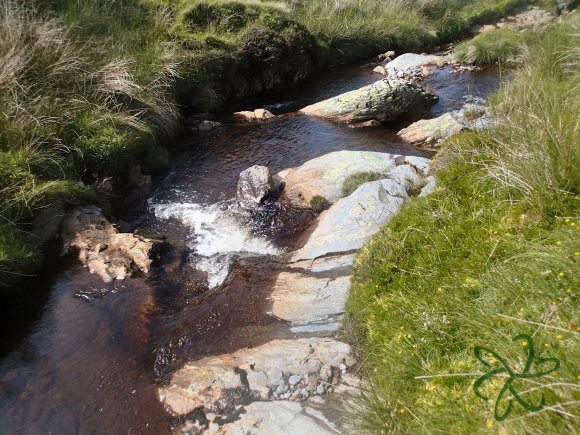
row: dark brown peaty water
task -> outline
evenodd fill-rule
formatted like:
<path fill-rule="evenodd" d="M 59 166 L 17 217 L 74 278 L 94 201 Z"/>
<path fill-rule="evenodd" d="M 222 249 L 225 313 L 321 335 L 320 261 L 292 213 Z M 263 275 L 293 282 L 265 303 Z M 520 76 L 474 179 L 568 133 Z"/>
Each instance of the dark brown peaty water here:
<path fill-rule="evenodd" d="M 169 175 L 157 184 L 146 209 L 133 211 L 146 229 L 164 235 L 169 242 L 156 248 L 154 270 L 146 277 L 139 276 L 106 286 L 76 263 L 52 270 L 24 284 L 20 296 L 0 300 L 0 340 L 0 434 L 81 433 L 85 434 L 170 433 L 171 421 L 156 398 L 155 387 L 188 359 L 261 343 L 265 337 L 285 336 L 285 326 L 267 315 L 267 298 L 273 274 L 280 266 L 272 254 L 290 249 L 311 220 L 308 214 L 284 211 L 262 219 L 263 226 L 248 228 L 249 219 L 237 213 L 232 203 L 239 173 L 253 164 L 268 165 L 273 173 L 335 150 L 368 150 L 420 156 L 422 152 L 402 143 L 393 131 L 411 122 L 412 117 L 381 128 L 358 129 L 289 112 L 316 101 L 363 86 L 379 79 L 367 66 L 333 69 L 298 89 L 257 102 L 247 108 L 266 107 L 284 117 L 262 124 L 244 124 L 225 119 L 225 126 L 215 133 L 184 139 L 185 151 L 175 158 Z M 427 82 L 441 98 L 429 113 L 416 114 L 420 117 L 434 116 L 461 105 L 464 94 L 485 96 L 499 81 L 498 70 L 458 75 L 438 74 Z M 216 286 L 208 286 L 208 276 L 213 276 Z"/>

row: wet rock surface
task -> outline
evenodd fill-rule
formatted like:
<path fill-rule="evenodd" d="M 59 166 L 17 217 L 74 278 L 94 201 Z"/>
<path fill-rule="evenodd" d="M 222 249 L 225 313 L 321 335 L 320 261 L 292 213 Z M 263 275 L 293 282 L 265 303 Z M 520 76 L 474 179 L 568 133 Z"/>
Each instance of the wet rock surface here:
<path fill-rule="evenodd" d="M 264 201 L 273 192 L 273 181 L 269 169 L 264 166 L 254 165 L 240 173 L 237 188 L 237 200 L 241 208 L 248 210 L 254 210 L 260 206 Z"/>
<path fill-rule="evenodd" d="M 371 120 L 386 121 L 393 120 L 412 109 L 425 107 L 437 101 L 437 97 L 417 85 L 405 80 L 395 79 L 379 80 L 374 83 L 306 107 L 300 110 L 304 114 L 346 122 L 359 122 Z"/>
<path fill-rule="evenodd" d="M 152 241 L 137 236 L 132 233 L 119 233 L 115 227 L 103 216 L 99 208 L 92 206 L 76 208 L 67 216 L 63 223 L 62 235 L 65 247 L 77 249 L 79 251 L 78 258 L 89 271 L 97 275 L 106 282 L 127 277 L 135 270 L 140 270 L 147 273 L 151 264 L 149 253 L 152 247 Z"/>
<path fill-rule="evenodd" d="M 449 56 L 432 55 L 422 54 L 406 53 L 399 56 L 395 59 L 387 62 L 384 66 L 381 66 L 382 70 L 376 71 L 394 79 L 405 79 L 415 81 L 421 80 L 432 74 L 431 67 L 443 67 L 449 62 L 450 58 Z"/>

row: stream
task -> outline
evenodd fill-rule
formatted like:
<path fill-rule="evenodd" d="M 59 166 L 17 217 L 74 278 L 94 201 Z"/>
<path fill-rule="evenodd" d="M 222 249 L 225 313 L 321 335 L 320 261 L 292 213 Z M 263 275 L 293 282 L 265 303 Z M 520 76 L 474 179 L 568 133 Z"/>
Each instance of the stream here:
<path fill-rule="evenodd" d="M 266 122 L 252 123 L 223 118 L 223 126 L 214 131 L 182 138 L 181 150 L 165 178 L 155 182 L 146 205 L 128 212 L 125 219 L 135 222 L 139 232 L 163 237 L 166 242 L 155 248 L 153 270 L 149 273 L 107 285 L 68 256 L 59 259 L 37 278 L 24 282 L 21 295 L 1 299 L 0 372 L 0 434 L 128 433 L 151 434 L 169 433 L 177 422 L 163 408 L 156 395 L 156 386 L 166 384 L 171 374 L 189 360 L 293 336 L 286 324 L 268 315 L 268 294 L 280 267 L 275 256 L 298 247 L 310 229 L 313 218 L 310 213 L 290 210 L 266 210 L 259 220 L 250 221 L 241 216 L 234 200 L 239 173 L 252 165 L 266 165 L 274 173 L 336 150 L 358 150 L 424 156 L 423 152 L 402 142 L 395 132 L 417 119 L 436 116 L 461 106 L 465 95 L 485 96 L 498 87 L 500 76 L 497 68 L 451 75 L 447 66 L 422 84 L 430 86 L 441 99 L 426 113 L 416 113 L 379 128 L 356 128 L 295 113 L 296 109 L 381 79 L 367 65 L 334 68 L 294 90 L 251 102 L 245 109 L 264 107 L 281 117 Z"/>

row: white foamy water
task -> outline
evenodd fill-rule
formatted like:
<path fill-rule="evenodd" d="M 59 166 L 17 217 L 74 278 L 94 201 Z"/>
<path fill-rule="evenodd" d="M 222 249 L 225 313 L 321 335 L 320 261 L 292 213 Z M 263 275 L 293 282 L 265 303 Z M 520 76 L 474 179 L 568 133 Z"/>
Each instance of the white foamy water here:
<path fill-rule="evenodd" d="M 235 253 L 243 253 L 259 255 L 276 255 L 282 252 L 264 237 L 252 234 L 247 227 L 239 222 L 235 213 L 237 205 L 232 201 L 225 201 L 210 205 L 188 203 L 150 204 L 156 216 L 161 219 L 175 218 L 191 229 L 191 235 L 188 244 L 192 251 L 201 258 L 194 260 L 195 267 L 208 273 L 208 286 L 214 287 L 224 282 L 228 275 Z"/>

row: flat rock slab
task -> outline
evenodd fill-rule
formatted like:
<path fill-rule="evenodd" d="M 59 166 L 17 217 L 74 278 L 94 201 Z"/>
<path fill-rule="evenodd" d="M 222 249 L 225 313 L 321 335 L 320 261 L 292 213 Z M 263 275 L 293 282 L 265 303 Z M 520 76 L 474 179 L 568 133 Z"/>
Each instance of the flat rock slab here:
<path fill-rule="evenodd" d="M 466 104 L 462 109 L 450 112 L 432 119 L 422 120 L 416 122 L 398 132 L 399 136 L 406 141 L 414 145 L 427 149 L 436 149 L 444 140 L 457 133 L 464 130 L 474 130 L 488 128 L 493 124 L 493 118 L 491 113 L 487 107 L 479 104 Z"/>
<path fill-rule="evenodd" d="M 340 364 L 352 365 L 353 361 L 350 355 L 350 346 L 334 339 L 313 337 L 291 340 L 274 340 L 264 345 L 250 349 L 242 349 L 230 354 L 208 357 L 189 363 L 175 373 L 169 386 L 158 389 L 159 397 L 169 411 L 182 416 L 199 407 L 206 412 L 219 414 L 232 408 L 243 402 L 247 402 L 248 398 L 263 399 L 270 397 L 277 387 L 290 389 L 288 379 L 292 376 L 299 376 L 301 380 L 294 388 L 300 388 L 314 377 L 314 389 L 319 380 L 328 381 L 333 371 L 337 371 Z"/>
<path fill-rule="evenodd" d="M 317 227 L 311 235 L 303 248 L 299 249 L 292 257 L 291 261 L 296 262 L 355 250 L 361 248 L 368 238 L 377 232 L 398 212 L 404 201 L 408 198 L 408 194 L 404 186 L 393 180 L 380 180 L 373 182 L 365 183 L 349 196 L 338 201 L 331 208 L 320 215 Z"/>
<path fill-rule="evenodd" d="M 322 196 L 332 204 L 342 197 L 342 185 L 348 176 L 362 172 L 377 172 L 385 175 L 396 166 L 396 159 L 403 156 L 387 153 L 360 151 L 349 151 L 345 150 L 333 152 L 311 160 L 298 167 L 282 171 L 275 176 L 276 181 L 285 183 L 283 194 L 281 201 L 292 207 L 302 209 L 309 209 L 311 200 L 315 196 Z"/>
<path fill-rule="evenodd" d="M 303 108 L 300 112 L 314 116 L 346 122 L 358 122 L 371 120 L 386 121 L 394 120 L 402 114 L 418 107 L 424 107 L 437 101 L 437 96 L 427 92 L 420 86 L 405 80 L 393 79 L 384 79 L 363 87 Z"/>
<path fill-rule="evenodd" d="M 350 276 L 333 279 L 312 277 L 299 273 L 281 272 L 277 278 L 272 295 L 273 303 L 272 314 L 279 318 L 295 324 L 305 324 L 325 322 L 344 313 L 345 306 L 350 285 Z"/>
<path fill-rule="evenodd" d="M 323 414 L 311 408 L 306 415 L 303 405 L 297 402 L 290 402 L 280 401 L 278 402 L 255 402 L 245 407 L 245 412 L 241 415 L 240 419 L 222 426 L 215 433 L 235 435 L 244 435 L 248 434 L 257 435 L 335 435 L 339 431 L 325 418 Z"/>

